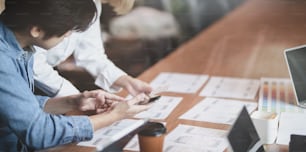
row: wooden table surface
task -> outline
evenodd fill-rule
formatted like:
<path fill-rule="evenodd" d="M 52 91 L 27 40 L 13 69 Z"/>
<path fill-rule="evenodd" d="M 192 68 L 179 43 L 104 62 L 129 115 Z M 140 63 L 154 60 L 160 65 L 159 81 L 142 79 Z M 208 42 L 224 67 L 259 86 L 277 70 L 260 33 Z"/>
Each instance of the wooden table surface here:
<path fill-rule="evenodd" d="M 306 43 L 306 0 L 247 0 L 247 1 L 222 19 L 200 33 L 190 41 L 184 44 L 168 56 L 141 74 L 139 78 L 148 82 L 152 80 L 161 72 L 178 72 L 198 74 L 207 74 L 211 76 L 224 76 L 244 78 L 253 78 L 258 79 L 262 77 L 275 77 L 288 78 L 289 76 L 283 54 L 284 49 L 304 44 Z M 204 122 L 199 122 L 184 120 L 179 120 L 178 117 L 204 98 L 200 97 L 196 94 L 188 94 L 168 93 L 167 95 L 179 96 L 184 98 L 183 100 L 173 112 L 166 120 L 167 124 L 167 129 L 170 131 L 179 124 L 186 124 L 205 127 L 221 129 L 229 129 L 230 126 Z M 66 146 L 62 146 L 51 149 L 48 151 L 94 151 L 94 149 L 85 147 L 80 147 L 72 145 Z M 288 151 L 287 146 L 275 145 L 270 145 L 267 150 L 279 152 Z"/>

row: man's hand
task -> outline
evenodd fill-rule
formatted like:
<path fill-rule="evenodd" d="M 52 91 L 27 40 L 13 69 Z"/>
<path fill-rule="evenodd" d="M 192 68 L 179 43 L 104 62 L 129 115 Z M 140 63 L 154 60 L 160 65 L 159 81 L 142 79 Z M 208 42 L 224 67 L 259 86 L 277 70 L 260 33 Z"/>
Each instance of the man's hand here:
<path fill-rule="evenodd" d="M 95 90 L 91 91 L 85 91 L 79 95 L 78 99 L 76 99 L 78 104 L 77 105 L 77 109 L 81 111 L 85 111 L 94 110 L 98 113 L 104 112 L 110 110 L 108 109 L 112 107 L 112 105 L 116 103 L 125 101 L 125 99 L 119 96 L 112 94 L 106 92 L 102 90 Z"/>
<path fill-rule="evenodd" d="M 133 78 L 133 77 L 126 75 L 125 76 L 121 76 L 117 81 L 115 81 L 114 85 L 121 87 L 128 91 L 132 96 L 135 96 L 142 93 L 149 94 L 152 92 L 152 88 L 149 84 L 138 79 Z"/>

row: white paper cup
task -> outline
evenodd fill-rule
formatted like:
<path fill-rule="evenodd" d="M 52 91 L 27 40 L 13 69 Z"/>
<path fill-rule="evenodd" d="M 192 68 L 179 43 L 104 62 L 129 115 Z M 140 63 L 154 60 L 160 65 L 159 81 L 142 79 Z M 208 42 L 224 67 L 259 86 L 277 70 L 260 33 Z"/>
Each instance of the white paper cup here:
<path fill-rule="evenodd" d="M 271 112 L 256 111 L 252 113 L 251 118 L 259 136 L 263 144 L 270 144 L 274 143 L 277 136 L 278 130 L 278 126 L 279 116 L 277 113 Z"/>

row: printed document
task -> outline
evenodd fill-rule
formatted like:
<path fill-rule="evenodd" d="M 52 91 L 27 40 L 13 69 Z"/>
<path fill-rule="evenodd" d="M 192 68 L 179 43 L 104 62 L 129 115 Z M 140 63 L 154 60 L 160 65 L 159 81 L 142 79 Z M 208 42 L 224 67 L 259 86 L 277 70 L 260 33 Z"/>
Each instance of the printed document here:
<path fill-rule="evenodd" d="M 169 92 L 186 93 L 196 93 L 204 84 L 207 80 L 208 79 L 208 75 L 201 75 L 182 73 L 177 73 L 161 72 L 151 83 L 151 85 L 154 89 L 157 88 L 167 87 L 167 91 Z"/>
<path fill-rule="evenodd" d="M 90 141 L 86 141 L 78 143 L 78 145 L 83 146 L 96 147 L 97 150 L 100 150 L 111 144 L 111 143 L 116 141 L 120 138 L 126 135 L 146 122 L 144 121 L 146 120 L 137 120 L 129 119 L 126 119 L 119 121 L 112 124 L 111 126 L 100 129 L 94 132 L 94 136 L 93 137 Z"/>
<path fill-rule="evenodd" d="M 180 124 L 172 131 L 166 136 L 164 146 L 164 152 L 202 152 L 217 151 L 221 152 L 225 150 L 225 149 L 228 145 L 226 138 L 227 131 L 217 129 L 213 129 L 193 126 L 187 125 L 182 125 Z"/>
<path fill-rule="evenodd" d="M 261 78 L 261 86 L 259 96 L 259 102 L 258 109 L 259 111 L 274 112 L 278 113 L 285 112 L 298 112 L 305 113 L 306 109 L 301 108 L 296 105 L 296 101 L 292 84 L 291 80 L 286 78 Z"/>
<path fill-rule="evenodd" d="M 151 108 L 138 114 L 133 117 L 137 118 L 141 118 L 158 119 L 166 119 L 180 102 L 182 101 L 182 97 L 175 97 L 165 96 L 161 96 L 161 98 L 154 102 Z"/>
<path fill-rule="evenodd" d="M 204 88 L 200 93 L 200 96 L 215 97 L 227 98 L 242 99 L 252 100 L 255 99 L 258 90 L 260 85 L 259 80 L 251 79 L 234 78 L 228 77 L 211 77 L 207 84 Z"/>
<path fill-rule="evenodd" d="M 194 120 L 197 121 L 203 121 L 215 123 L 228 124 L 230 125 L 233 124 L 239 114 L 241 108 L 242 109 L 245 105 L 249 113 L 255 110 L 257 106 L 257 103 L 244 101 L 226 99 L 216 98 L 206 98 L 200 102 L 180 117 L 180 119 Z"/>

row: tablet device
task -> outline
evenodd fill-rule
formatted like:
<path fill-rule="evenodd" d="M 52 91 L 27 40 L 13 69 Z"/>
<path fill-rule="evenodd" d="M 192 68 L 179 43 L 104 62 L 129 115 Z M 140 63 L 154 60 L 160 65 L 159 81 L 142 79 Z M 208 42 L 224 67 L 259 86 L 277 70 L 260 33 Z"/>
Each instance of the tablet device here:
<path fill-rule="evenodd" d="M 292 48 L 287 49 L 284 51 L 285 61 L 286 59 L 288 69 L 293 86 L 294 90 L 295 97 L 296 99 L 297 105 L 301 107 L 306 108 L 306 45 L 302 45 L 304 46 L 300 46 Z"/>
<path fill-rule="evenodd" d="M 257 132 L 252 121 L 246 108 L 244 106 L 238 117 L 232 126 L 227 136 L 228 142 L 229 140 L 230 147 L 233 152 L 264 152 L 264 150 L 263 145 Z"/>

